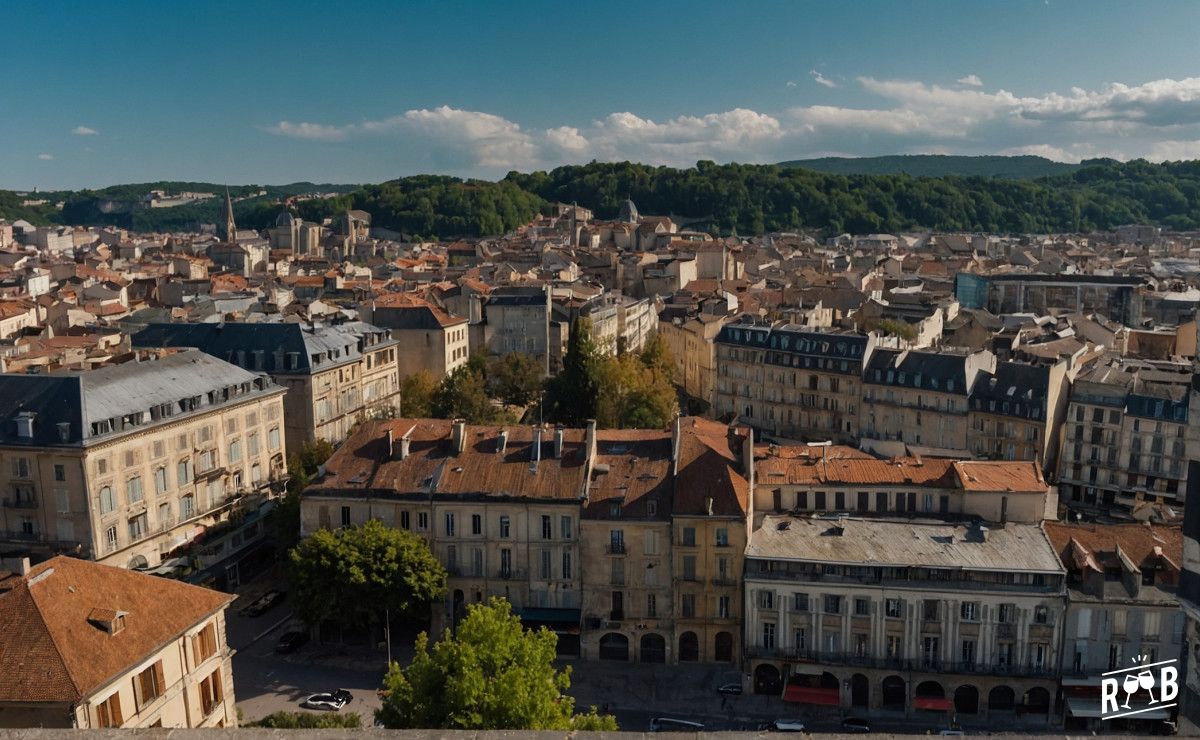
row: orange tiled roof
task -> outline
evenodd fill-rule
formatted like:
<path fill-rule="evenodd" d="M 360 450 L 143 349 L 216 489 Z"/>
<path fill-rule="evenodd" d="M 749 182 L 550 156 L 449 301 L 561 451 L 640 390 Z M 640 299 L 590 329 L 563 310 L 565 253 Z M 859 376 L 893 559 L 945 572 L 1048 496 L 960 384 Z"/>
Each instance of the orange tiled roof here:
<path fill-rule="evenodd" d="M 60 555 L 34 567 L 26 577 L 9 579 L 2 584 L 8 590 L 0 595 L 0 666 L 0 702 L 75 702 L 85 697 L 225 607 L 233 600 L 232 596 L 204 588 Z M 112 635 L 87 620 L 96 611 L 125 613 L 125 627 Z"/>
<path fill-rule="evenodd" d="M 1183 551 L 1183 529 L 1177 525 L 1151 525 L 1144 523 L 1101 524 L 1097 523 L 1073 524 L 1046 521 L 1043 526 L 1055 550 L 1068 566 L 1073 563 L 1076 567 L 1098 569 L 1094 555 L 1114 552 L 1117 547 L 1138 567 L 1154 556 L 1165 558 L 1177 571 L 1182 563 Z"/>

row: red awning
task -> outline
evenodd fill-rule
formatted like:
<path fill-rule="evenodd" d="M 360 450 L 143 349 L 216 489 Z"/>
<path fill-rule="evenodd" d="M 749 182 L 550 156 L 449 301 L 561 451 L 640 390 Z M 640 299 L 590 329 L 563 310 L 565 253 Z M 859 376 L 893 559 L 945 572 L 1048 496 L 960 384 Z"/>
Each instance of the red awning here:
<path fill-rule="evenodd" d="M 794 685 L 790 685 L 785 688 L 783 696 L 784 701 L 797 703 L 817 705 L 838 706 L 840 702 L 839 688 L 819 688 Z"/>
<path fill-rule="evenodd" d="M 913 707 L 920 709 L 924 709 L 938 711 L 947 711 L 951 710 L 953 705 L 950 699 L 939 697 L 915 697 L 913 701 Z"/>

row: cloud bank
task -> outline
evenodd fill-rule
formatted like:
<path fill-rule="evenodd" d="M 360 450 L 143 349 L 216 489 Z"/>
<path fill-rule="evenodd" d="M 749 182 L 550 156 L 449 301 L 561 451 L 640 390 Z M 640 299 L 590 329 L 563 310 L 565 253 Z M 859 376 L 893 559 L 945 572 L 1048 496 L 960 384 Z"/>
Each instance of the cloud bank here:
<path fill-rule="evenodd" d="M 587 122 L 567 122 L 548 128 L 529 128 L 498 115 L 446 106 L 409 110 L 387 118 L 350 123 L 280 121 L 260 128 L 270 134 L 303 141 L 336 144 L 385 139 L 402 148 L 422 151 L 428 164 L 462 172 L 485 174 L 599 160 L 631 160 L 686 167 L 700 160 L 763 162 L 833 154 L 860 156 L 898 153 L 1035 154 L 1064 162 L 1105 155 L 1123 159 L 1139 157 L 1156 160 L 1200 157 L 1200 78 L 1162 79 L 1135 85 L 1112 83 L 1094 91 L 1081 88 L 1024 97 L 1003 89 L 987 90 L 978 75 L 970 74 L 947 86 L 926 82 L 861 76 L 844 86 L 869 104 L 856 106 L 811 104 L 764 112 L 742 108 L 655 120 L 624 110 Z M 840 87 L 814 69 L 809 74 L 821 88 Z"/>

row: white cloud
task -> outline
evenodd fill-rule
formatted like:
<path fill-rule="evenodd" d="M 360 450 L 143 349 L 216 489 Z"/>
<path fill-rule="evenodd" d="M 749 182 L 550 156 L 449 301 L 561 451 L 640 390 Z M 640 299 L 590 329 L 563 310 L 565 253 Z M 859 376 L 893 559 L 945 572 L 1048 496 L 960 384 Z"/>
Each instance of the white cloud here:
<path fill-rule="evenodd" d="M 52 160 L 55 158 L 53 155 L 46 153 L 41 153 L 36 156 L 40 160 L 47 161 Z"/>
<path fill-rule="evenodd" d="M 726 111 L 653 119 L 631 111 L 614 112 L 588 123 L 554 121 L 548 128 L 527 127 L 499 115 L 444 106 L 410 110 L 379 119 L 339 124 L 282 121 L 262 129 L 269 133 L 303 140 L 360 142 L 386 138 L 411 167 L 471 174 L 493 174 L 509 169 L 545 168 L 592 160 L 631 160 L 687 167 L 698 160 L 770 162 L 836 152 L 865 156 L 909 152 L 1036 154 L 1067 163 L 1098 156 L 1174 159 L 1200 157 L 1200 78 L 1152 81 L 1138 85 L 1114 83 L 1096 90 L 1073 89 L 1065 94 L 1020 95 L 1001 89 L 988 91 L 976 75 L 968 75 L 951 87 L 919 81 L 861 77 L 854 82 L 872 102 L 860 107 L 809 105 L 768 112 L 739 108 Z"/>
<path fill-rule="evenodd" d="M 100 133 L 96 130 L 85 125 L 80 125 L 71 130 L 74 135 L 87 136 L 94 136 Z"/>
<path fill-rule="evenodd" d="M 786 82 L 786 87 L 791 88 L 793 88 L 797 86 L 797 82 L 793 81 L 790 80 Z"/>
<path fill-rule="evenodd" d="M 828 88 L 835 88 L 839 86 L 832 80 L 827 78 L 815 69 L 810 70 L 810 75 L 816 83 Z"/>

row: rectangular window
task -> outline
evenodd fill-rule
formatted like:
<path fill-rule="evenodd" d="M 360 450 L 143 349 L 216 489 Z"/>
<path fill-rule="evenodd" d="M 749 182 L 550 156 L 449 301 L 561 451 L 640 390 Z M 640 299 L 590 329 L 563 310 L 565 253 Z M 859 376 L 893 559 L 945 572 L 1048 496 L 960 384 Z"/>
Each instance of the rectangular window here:
<path fill-rule="evenodd" d="M 230 464 L 235 464 L 241 462 L 241 444 L 240 440 L 234 440 L 229 443 L 228 450 L 229 451 L 228 460 Z"/>
<path fill-rule="evenodd" d="M 728 534 L 728 529 L 723 527 L 716 529 L 716 547 L 726 547 L 729 545 Z"/>
<path fill-rule="evenodd" d="M 695 545 L 695 529 L 692 527 L 684 527 L 682 530 L 682 545 L 690 547 Z"/>
<path fill-rule="evenodd" d="M 807 634 L 805 628 L 795 628 L 793 634 L 794 639 L 793 644 L 794 649 L 798 652 L 807 650 Z"/>
<path fill-rule="evenodd" d="M 960 609 L 960 616 L 963 621 L 978 621 L 979 606 L 979 602 L 962 602 Z"/>
<path fill-rule="evenodd" d="M 248 455 L 255 458 L 259 453 L 259 440 L 258 433 L 256 432 L 248 435 L 247 440 Z"/>
<path fill-rule="evenodd" d="M 105 486 L 100 489 L 99 495 L 100 513 L 103 515 L 108 514 L 114 511 L 116 507 L 115 495 L 111 486 Z"/>
<path fill-rule="evenodd" d="M 65 465 L 59 464 L 54 464 L 54 480 L 60 482 L 66 481 L 66 474 Z"/>
<path fill-rule="evenodd" d="M 720 596 L 718 599 L 718 618 L 726 619 L 730 618 L 730 608 L 731 600 L 729 596 Z"/>
<path fill-rule="evenodd" d="M 687 618 L 695 618 L 695 596 L 692 594 L 684 594 L 681 598 L 681 616 Z"/>
<path fill-rule="evenodd" d="M 146 512 L 132 518 L 128 522 L 129 535 L 131 541 L 137 541 L 149 534 L 148 519 Z"/>
<path fill-rule="evenodd" d="M 410 512 L 406 510 L 402 510 L 399 516 L 401 529 L 408 530 L 411 528 L 411 517 Z"/>
<path fill-rule="evenodd" d="M 551 577 L 551 550 L 542 550 L 540 554 L 540 578 L 544 580 L 549 580 Z"/>
<path fill-rule="evenodd" d="M 199 683 L 199 690 L 203 716 L 211 715 L 223 700 L 223 694 L 221 676 L 221 669 L 217 668 L 206 678 Z"/>
<path fill-rule="evenodd" d="M 976 651 L 976 642 L 973 640 L 963 640 L 961 652 L 961 661 L 964 666 L 969 667 L 974 666 Z"/>
<path fill-rule="evenodd" d="M 499 538 L 510 538 L 510 517 L 507 515 L 501 515 L 499 518 Z"/>
<path fill-rule="evenodd" d="M 624 593 L 621 591 L 611 591 L 611 604 L 610 619 L 617 621 L 624 619 L 623 602 Z"/>
<path fill-rule="evenodd" d="M 156 494 L 160 495 L 166 492 L 168 487 L 166 468 L 158 468 L 155 472 L 155 486 Z"/>
<path fill-rule="evenodd" d="M 192 517 L 195 513 L 194 502 L 194 497 L 191 495 L 185 495 L 180 498 L 180 516 L 182 521 Z"/>
<path fill-rule="evenodd" d="M 938 619 L 940 602 L 936 600 L 924 600 L 922 606 L 923 619 L 929 621 L 933 621 Z"/>
<path fill-rule="evenodd" d="M 646 611 L 646 617 L 653 618 L 657 617 L 656 600 L 656 594 L 647 594 Z"/>
<path fill-rule="evenodd" d="M 475 577 L 483 577 L 485 568 L 484 563 L 484 553 L 482 549 L 478 548 L 474 548 L 471 553 L 472 561 L 472 575 Z"/>
<path fill-rule="evenodd" d="M 901 618 L 902 612 L 901 599 L 890 598 L 885 601 L 885 613 L 887 618 Z"/>
<path fill-rule="evenodd" d="M 772 622 L 764 622 L 762 625 L 762 648 L 765 650 L 773 650 L 776 646 L 776 624 Z"/>
<path fill-rule="evenodd" d="M 571 516 L 560 516 L 560 534 L 562 539 L 567 540 L 572 539 L 573 533 L 573 521 Z"/>
<path fill-rule="evenodd" d="M 511 550 L 507 548 L 502 548 L 500 551 L 500 577 L 506 579 L 512 577 L 512 563 Z"/>
<path fill-rule="evenodd" d="M 268 435 L 269 449 L 273 451 L 279 449 L 280 445 L 280 433 L 278 428 L 274 428 L 269 431 Z"/>
<path fill-rule="evenodd" d="M 482 534 L 482 515 L 478 514 L 471 514 L 471 534 L 477 536 Z"/>
<path fill-rule="evenodd" d="M 610 584 L 617 585 L 624 585 L 625 581 L 625 577 L 624 558 L 615 558 L 611 560 L 610 573 Z"/>
<path fill-rule="evenodd" d="M 758 590 L 758 607 L 762 609 L 774 609 L 774 591 L 766 589 Z"/>
<path fill-rule="evenodd" d="M 547 515 L 541 515 L 541 531 L 542 539 L 552 539 L 552 531 L 551 516 Z"/>
<path fill-rule="evenodd" d="M 343 527 L 347 527 L 351 526 L 351 510 L 349 506 L 342 506 L 340 511 L 341 515 L 341 524 Z"/>
<path fill-rule="evenodd" d="M 807 593 L 793 593 L 793 611 L 800 612 L 809 612 L 809 601 Z"/>
<path fill-rule="evenodd" d="M 181 487 L 191 483 L 190 461 L 187 459 L 177 462 L 177 485 Z"/>
<path fill-rule="evenodd" d="M 824 598 L 824 613 L 829 614 L 841 614 L 841 596 L 835 595 L 826 595 Z"/>
<path fill-rule="evenodd" d="M 194 661 L 193 668 L 197 667 L 217 652 L 217 639 L 215 627 L 212 623 L 209 623 L 191 638 Z"/>
<path fill-rule="evenodd" d="M 418 531 L 428 531 L 429 527 L 429 516 L 428 512 L 422 512 L 417 513 L 417 527 Z"/>
<path fill-rule="evenodd" d="M 113 694 L 100 704 L 96 705 L 97 717 L 97 726 L 101 728 L 120 728 L 124 720 L 122 713 L 120 702 L 119 692 Z"/>
<path fill-rule="evenodd" d="M 127 500 L 129 504 L 137 503 L 143 500 L 144 496 L 141 479 L 140 477 L 135 477 L 128 480 L 126 485 L 127 495 Z"/>
<path fill-rule="evenodd" d="M 1011 623 L 1013 620 L 1015 606 L 1009 603 L 999 604 L 997 618 L 998 623 L 1005 624 Z"/>
<path fill-rule="evenodd" d="M 901 645 L 901 637 L 894 635 L 889 635 L 886 640 L 886 644 L 885 648 L 886 652 L 886 658 L 891 659 L 897 659 L 900 657 Z"/>
<path fill-rule="evenodd" d="M 569 580 L 573 578 L 572 573 L 572 555 L 570 551 L 564 550 L 562 554 L 562 578 L 565 580 Z"/>
<path fill-rule="evenodd" d="M 444 532 L 445 536 L 451 537 L 455 536 L 455 513 L 449 512 L 444 515 Z"/>
<path fill-rule="evenodd" d="M 855 633 L 852 635 L 853 645 L 853 653 L 855 657 L 862 658 L 867 656 L 869 652 L 869 644 L 868 635 L 864 633 Z"/>
<path fill-rule="evenodd" d="M 939 638 L 926 636 L 922 642 L 922 657 L 923 665 L 928 668 L 936 668 L 939 663 Z"/>
<path fill-rule="evenodd" d="M 163 694 L 165 687 L 165 681 L 162 661 L 160 660 L 151 665 L 134 677 L 133 684 L 136 705 L 140 712 L 147 705 Z"/>
<path fill-rule="evenodd" d="M 870 612 L 869 604 L 869 600 L 865 598 L 856 598 L 854 601 L 854 614 L 858 616 L 868 616 Z"/>
<path fill-rule="evenodd" d="M 684 580 L 692 581 L 696 580 L 696 557 L 693 555 L 684 555 L 682 558 L 682 576 Z"/>

